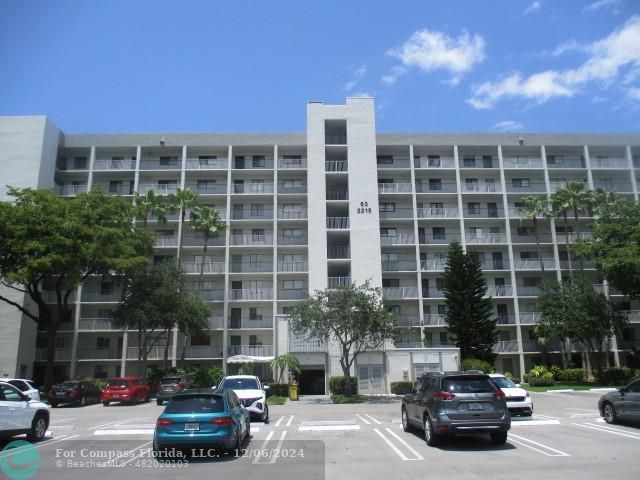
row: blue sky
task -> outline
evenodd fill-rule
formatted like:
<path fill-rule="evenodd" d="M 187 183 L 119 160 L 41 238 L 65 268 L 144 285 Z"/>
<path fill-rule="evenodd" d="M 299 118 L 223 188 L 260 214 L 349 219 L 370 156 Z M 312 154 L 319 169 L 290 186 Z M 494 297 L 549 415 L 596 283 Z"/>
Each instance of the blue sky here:
<path fill-rule="evenodd" d="M 438 1 L 328 0 L 319 1 L 75 0 L 5 0 L 0 3 L 0 115 L 47 114 L 65 132 L 216 132 L 305 131 L 307 100 L 343 104 L 346 96 L 370 95 L 376 98 L 377 131 L 407 131 L 640 132 L 640 0 L 442 0 Z"/>

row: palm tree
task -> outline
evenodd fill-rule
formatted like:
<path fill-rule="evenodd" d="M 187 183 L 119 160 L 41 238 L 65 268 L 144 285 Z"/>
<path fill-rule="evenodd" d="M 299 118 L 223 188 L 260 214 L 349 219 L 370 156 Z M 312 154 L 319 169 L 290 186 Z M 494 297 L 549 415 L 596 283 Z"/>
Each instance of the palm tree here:
<path fill-rule="evenodd" d="M 541 250 L 538 232 L 538 219 L 549 217 L 551 214 L 551 210 L 546 199 L 537 196 L 529 195 L 521 199 L 523 205 L 520 209 L 521 223 L 523 219 L 532 220 L 534 235 L 537 247 L 538 255 L 540 262 L 541 271 L 544 271 L 544 263 L 541 254 Z"/>
<path fill-rule="evenodd" d="M 143 221 L 143 227 L 147 228 L 148 220 L 150 215 L 157 215 L 159 223 L 166 223 L 167 206 L 162 197 L 156 196 L 153 190 L 148 190 L 143 196 L 137 192 L 134 193 L 134 203 L 136 211 L 136 218 Z"/>
<path fill-rule="evenodd" d="M 180 233 L 178 241 L 177 261 L 178 265 L 180 263 L 181 251 L 183 241 L 184 229 L 184 225 L 186 217 L 186 211 L 198 205 L 197 197 L 197 193 L 188 188 L 184 190 L 178 188 L 175 194 L 172 194 L 169 198 L 169 209 L 174 212 L 178 212 L 180 220 L 179 228 Z"/>
<path fill-rule="evenodd" d="M 573 273 L 569 243 L 568 220 L 568 213 L 573 212 L 574 218 L 576 225 L 576 237 L 579 237 L 580 233 L 578 219 L 579 213 L 584 211 L 586 206 L 590 205 L 591 196 L 589 192 L 585 190 L 585 183 L 577 182 L 569 182 L 564 187 L 560 188 L 552 194 L 551 199 L 553 211 L 556 217 L 562 216 L 564 224 L 565 233 L 565 237 L 570 277 Z M 581 259 L 581 269 L 583 269 L 583 264 Z"/>
<path fill-rule="evenodd" d="M 190 229 L 195 232 L 202 232 L 204 236 L 203 245 L 203 254 L 200 266 L 200 289 L 202 289 L 204 272 L 204 267 L 206 259 L 209 240 L 218 236 L 226 227 L 225 223 L 221 220 L 217 210 L 206 206 L 196 206 L 191 213 L 190 225 Z"/>
<path fill-rule="evenodd" d="M 609 216 L 616 211 L 616 207 L 626 201 L 615 192 L 598 189 L 594 192 L 590 192 L 591 196 L 590 204 L 592 205 L 595 218 L 600 218 Z"/>
<path fill-rule="evenodd" d="M 300 372 L 300 364 L 297 358 L 293 354 L 286 353 L 274 358 L 269 364 L 270 367 L 279 370 L 278 383 L 281 383 L 282 377 L 285 371 L 296 373 L 296 374 Z"/>

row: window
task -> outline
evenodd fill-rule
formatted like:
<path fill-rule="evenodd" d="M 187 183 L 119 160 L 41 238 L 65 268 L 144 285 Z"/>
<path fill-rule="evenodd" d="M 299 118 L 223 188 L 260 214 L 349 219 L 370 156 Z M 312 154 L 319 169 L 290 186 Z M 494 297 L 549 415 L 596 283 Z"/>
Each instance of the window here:
<path fill-rule="evenodd" d="M 540 279 L 537 277 L 524 277 L 523 280 L 523 286 L 526 287 L 538 287 L 540 283 Z"/>
<path fill-rule="evenodd" d="M 266 163 L 266 161 L 265 156 L 259 155 L 254 155 L 252 158 L 252 167 L 255 168 L 264 168 Z"/>
<path fill-rule="evenodd" d="M 480 203 L 476 202 L 470 202 L 467 204 L 468 208 L 468 213 L 471 214 L 480 214 Z"/>
<path fill-rule="evenodd" d="M 397 236 L 397 232 L 396 228 L 387 228 L 381 227 L 380 230 L 380 235 L 383 237 L 395 237 Z"/>
<path fill-rule="evenodd" d="M 86 169 L 87 167 L 87 157 L 75 157 L 74 160 L 74 169 Z"/>
<path fill-rule="evenodd" d="M 442 202 L 431 202 L 430 205 L 431 214 L 442 214 L 444 209 L 443 204 Z"/>
<path fill-rule="evenodd" d="M 210 336 L 206 335 L 202 335 L 204 336 L 191 336 L 190 341 L 190 345 L 193 346 L 208 346 L 212 343 L 211 342 Z"/>
<path fill-rule="evenodd" d="M 464 156 L 463 159 L 463 166 L 466 167 L 475 167 L 476 165 L 476 161 L 475 157 L 471 156 Z"/>
<path fill-rule="evenodd" d="M 284 280 L 283 283 L 283 289 L 288 290 L 298 289 L 302 289 L 303 287 L 303 281 L 301 280 Z"/>
<path fill-rule="evenodd" d="M 434 240 L 445 240 L 446 238 L 445 227 L 433 227 L 432 230 L 432 235 Z"/>
<path fill-rule="evenodd" d="M 19 402 L 23 401 L 23 398 L 17 389 L 14 387 L 6 385 L 2 385 L 4 386 L 0 386 L 0 398 L 4 398 L 2 399 L 9 402 Z"/>
<path fill-rule="evenodd" d="M 396 208 L 395 207 L 395 203 L 380 203 L 379 206 L 380 212 L 395 212 Z"/>
<path fill-rule="evenodd" d="M 437 307 L 437 311 L 439 315 L 444 315 L 446 312 L 446 305 L 444 304 L 438 304 Z"/>
<path fill-rule="evenodd" d="M 96 342 L 96 348 L 99 349 L 108 349 L 110 346 L 110 338 L 106 337 L 97 337 Z"/>
<path fill-rule="evenodd" d="M 477 191 L 478 189 L 478 179 L 470 178 L 469 178 L 465 180 L 466 188 L 466 190 L 471 191 Z"/>
<path fill-rule="evenodd" d="M 262 204 L 251 204 L 251 216 L 256 216 L 263 217 L 264 215 L 264 205 Z"/>
<path fill-rule="evenodd" d="M 532 226 L 518 226 L 517 229 L 517 235 L 520 236 L 529 236 L 534 234 L 534 230 Z"/>
<path fill-rule="evenodd" d="M 283 155 L 283 159 L 282 163 L 283 167 L 287 167 L 292 168 L 297 167 L 301 167 L 302 163 L 302 156 L 300 155 Z"/>
<path fill-rule="evenodd" d="M 103 295 L 112 295 L 114 292 L 114 284 L 112 283 L 106 282 L 102 282 L 100 288 L 100 294 Z"/>
<path fill-rule="evenodd" d="M 442 190 L 442 180 L 440 179 L 430 179 L 428 180 L 429 186 L 429 190 L 434 191 L 438 191 Z"/>
<path fill-rule="evenodd" d="M 563 160 L 564 160 L 562 156 L 548 155 L 547 156 L 547 164 L 551 165 L 555 165 L 564 164 Z"/>
<path fill-rule="evenodd" d="M 213 166 L 217 165 L 217 156 L 213 155 L 202 155 L 198 157 L 198 161 L 200 166 Z"/>
<path fill-rule="evenodd" d="M 444 345 L 448 344 L 448 336 L 447 332 L 440 332 L 439 335 L 440 339 L 440 343 Z"/>
<path fill-rule="evenodd" d="M 252 229 L 252 241 L 257 242 L 264 242 L 265 230 L 263 229 Z"/>
<path fill-rule="evenodd" d="M 262 320 L 263 316 L 263 308 L 261 307 L 250 307 L 249 310 L 249 319 L 252 320 L 257 321 Z"/>
<path fill-rule="evenodd" d="M 99 319 L 112 319 L 113 317 L 113 311 L 109 309 L 99 309 L 97 315 Z"/>
<path fill-rule="evenodd" d="M 380 165 L 389 165 L 393 164 L 393 156 L 389 155 L 378 155 L 377 158 L 377 164 Z"/>
<path fill-rule="evenodd" d="M 399 287 L 399 279 L 382 279 L 382 286 L 384 287 L 391 288 L 395 288 Z"/>
<path fill-rule="evenodd" d="M 398 261 L 398 254 L 396 253 L 388 253 L 382 252 L 381 257 L 383 263 L 387 262 Z"/>
<path fill-rule="evenodd" d="M 216 180 L 198 180 L 197 183 L 197 190 L 201 192 L 206 192 L 211 188 L 215 188 Z"/>
<path fill-rule="evenodd" d="M 512 180 L 512 187 L 515 188 L 530 188 L 530 179 L 514 178 Z"/>
<path fill-rule="evenodd" d="M 122 181 L 110 181 L 109 184 L 109 193 L 121 193 L 122 191 Z"/>
<path fill-rule="evenodd" d="M 536 252 L 527 251 L 524 251 L 520 252 L 520 258 L 523 260 L 533 259 L 537 259 L 538 257 L 538 253 Z"/>
<path fill-rule="evenodd" d="M 439 155 L 428 155 L 427 160 L 428 158 L 428 166 L 431 167 L 440 167 L 441 165 L 441 159 Z"/>
<path fill-rule="evenodd" d="M 176 157 L 161 156 L 159 159 L 159 164 L 162 166 L 177 166 L 178 164 L 178 158 Z"/>

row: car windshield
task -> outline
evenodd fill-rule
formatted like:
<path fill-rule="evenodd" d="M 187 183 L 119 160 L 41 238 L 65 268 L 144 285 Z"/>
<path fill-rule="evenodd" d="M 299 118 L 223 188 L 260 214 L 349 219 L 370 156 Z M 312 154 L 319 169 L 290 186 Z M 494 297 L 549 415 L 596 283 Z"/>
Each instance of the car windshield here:
<path fill-rule="evenodd" d="M 109 380 L 107 384 L 107 387 L 123 387 L 127 386 L 127 381 L 125 380 L 115 379 L 111 379 L 113 380 Z"/>
<path fill-rule="evenodd" d="M 222 395 L 179 395 L 181 396 L 174 397 L 168 404 L 165 410 L 165 413 L 209 413 L 224 412 L 224 400 Z"/>
<path fill-rule="evenodd" d="M 243 390 L 250 389 L 259 389 L 258 384 L 256 380 L 252 378 L 237 378 L 233 379 L 231 378 L 227 378 L 222 382 L 221 387 L 223 389 Z"/>
<path fill-rule="evenodd" d="M 442 384 L 442 390 L 445 391 L 455 393 L 490 393 L 495 391 L 495 388 L 488 377 L 458 377 L 454 378 L 444 378 Z"/>
<path fill-rule="evenodd" d="M 492 379 L 497 386 L 502 389 L 503 388 L 517 388 L 516 384 L 513 381 L 506 377 L 492 377 Z"/>
<path fill-rule="evenodd" d="M 63 382 L 60 386 L 62 388 L 67 388 L 67 389 L 71 388 L 75 388 L 78 386 L 78 382 L 68 381 L 67 382 Z"/>
<path fill-rule="evenodd" d="M 170 378 L 164 378 L 161 380 L 161 384 L 164 385 L 175 384 L 180 383 L 180 378 L 176 377 L 172 377 Z"/>

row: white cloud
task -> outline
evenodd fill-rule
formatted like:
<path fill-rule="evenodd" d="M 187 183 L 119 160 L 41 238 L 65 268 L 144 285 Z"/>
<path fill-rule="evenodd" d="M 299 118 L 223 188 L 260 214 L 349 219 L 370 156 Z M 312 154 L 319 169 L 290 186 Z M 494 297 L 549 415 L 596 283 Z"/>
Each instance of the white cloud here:
<path fill-rule="evenodd" d="M 500 132 L 510 132 L 518 130 L 522 130 L 524 126 L 522 123 L 511 120 L 502 121 L 497 123 L 493 125 L 492 130 Z"/>
<path fill-rule="evenodd" d="M 365 91 L 360 91 L 349 95 L 349 97 L 372 97 L 374 96 L 370 93 Z"/>
<path fill-rule="evenodd" d="M 489 81 L 472 87 L 472 96 L 468 101 L 475 109 L 488 109 L 504 98 L 522 98 L 541 103 L 556 97 L 568 97 L 578 94 L 583 86 L 596 81 L 604 86 L 610 86 L 623 75 L 623 80 L 628 83 L 640 74 L 640 16 L 634 16 L 621 27 L 604 38 L 584 47 L 590 58 L 576 68 L 557 71 L 549 70 L 533 74 L 525 78 L 517 72 L 494 82 Z"/>
<path fill-rule="evenodd" d="M 349 91 L 353 89 L 360 81 L 367 72 L 366 66 L 363 65 L 353 70 L 352 74 L 352 78 L 343 86 L 344 90 Z"/>
<path fill-rule="evenodd" d="M 551 52 L 551 56 L 560 56 L 569 51 L 578 50 L 582 49 L 582 46 L 574 39 L 572 39 L 559 45 Z"/>
<path fill-rule="evenodd" d="M 521 16 L 524 16 L 535 11 L 540 9 L 542 5 L 540 1 L 536 0 L 534 0 L 523 12 Z"/>
<path fill-rule="evenodd" d="M 602 8 L 613 7 L 614 14 L 618 11 L 619 0 L 597 0 L 583 8 L 583 12 L 594 12 Z"/>
<path fill-rule="evenodd" d="M 388 85 L 394 83 L 400 75 L 404 74 L 409 67 L 416 67 L 425 72 L 430 72 L 436 70 L 446 70 L 454 76 L 448 82 L 455 85 L 459 82 L 464 73 L 472 69 L 475 64 L 483 61 L 485 57 L 485 41 L 480 35 L 470 36 L 465 30 L 458 38 L 452 38 L 441 32 L 424 29 L 413 33 L 407 42 L 398 48 L 390 49 L 386 54 L 400 60 L 403 65 L 394 67 L 391 73 L 382 77 L 382 82 Z"/>
<path fill-rule="evenodd" d="M 634 87 L 627 90 L 627 94 L 629 98 L 630 99 L 637 102 L 640 102 L 640 87 Z"/>

